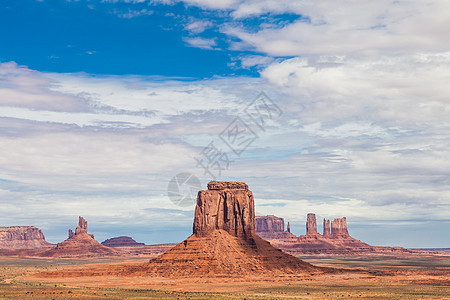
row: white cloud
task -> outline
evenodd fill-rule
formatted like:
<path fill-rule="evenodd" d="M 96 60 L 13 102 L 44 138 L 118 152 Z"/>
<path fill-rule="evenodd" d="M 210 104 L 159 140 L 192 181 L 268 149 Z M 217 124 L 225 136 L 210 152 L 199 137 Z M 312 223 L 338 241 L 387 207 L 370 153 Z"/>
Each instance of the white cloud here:
<path fill-rule="evenodd" d="M 257 55 L 245 55 L 247 56 L 242 56 L 240 59 L 240 63 L 241 67 L 246 68 L 257 67 L 262 68 L 266 67 L 271 64 L 275 60 L 272 58 L 267 56 Z"/>
<path fill-rule="evenodd" d="M 68 111 L 83 111 L 88 109 L 87 103 L 83 98 L 72 95 L 63 94 L 51 91 L 52 87 L 55 87 L 58 83 L 49 79 L 38 72 L 30 69 L 24 66 L 19 66 L 14 62 L 8 62 L 6 63 L 0 63 L 0 105 L 5 106 L 24 107 L 37 110 Z"/>
<path fill-rule="evenodd" d="M 305 118 L 314 118 L 325 121 L 354 118 L 368 118 L 373 121 L 381 122 L 414 128 L 415 124 L 445 128 L 450 125 L 448 121 L 450 92 L 446 83 L 450 81 L 450 53 L 440 54 L 419 54 L 411 56 L 397 57 L 381 57 L 377 60 L 331 59 L 311 60 L 296 58 L 273 63 L 262 72 L 262 76 L 285 90 L 304 99 L 303 105 L 299 110 L 307 107 Z"/>
<path fill-rule="evenodd" d="M 119 11 L 114 11 L 114 14 L 118 15 L 121 18 L 127 19 L 131 19 L 137 17 L 148 15 L 152 15 L 153 13 L 153 11 L 152 10 L 148 10 L 144 8 L 145 9 L 137 10 L 129 9 L 125 12 Z"/>
<path fill-rule="evenodd" d="M 211 50 L 213 50 L 217 43 L 215 39 L 210 39 L 198 37 L 188 38 L 187 37 L 183 39 L 188 45 L 202 49 Z"/>
<path fill-rule="evenodd" d="M 194 34 L 198 34 L 203 32 L 207 29 L 212 27 L 213 25 L 214 24 L 210 21 L 206 20 L 197 20 L 193 19 L 185 26 L 185 30 L 187 30 L 191 33 Z"/>
<path fill-rule="evenodd" d="M 236 6 L 240 1 L 241 0 L 188 0 L 184 1 L 172 0 L 152 0 L 153 3 L 160 3 L 165 4 L 172 5 L 179 2 L 183 2 L 189 5 L 196 6 L 207 9 L 229 9 Z"/>
<path fill-rule="evenodd" d="M 48 216 L 47 207 L 53 207 L 67 218 L 77 214 L 86 215 L 108 203 L 99 217 L 106 224 L 128 220 L 133 213 L 149 220 L 138 220 L 128 226 L 155 226 L 156 222 L 151 212 L 160 209 L 176 209 L 165 195 L 169 179 L 178 172 L 190 172 L 201 178 L 203 185 L 209 180 L 193 159 L 212 140 L 220 142 L 218 135 L 261 89 L 265 89 L 283 111 L 283 116 L 264 131 L 258 131 L 258 138 L 240 157 L 230 157 L 234 161 L 218 180 L 246 180 L 255 194 L 256 204 L 286 203 L 286 206 L 257 206 L 258 212 L 276 214 L 300 224 L 306 213 L 312 211 L 327 217 L 347 216 L 353 220 L 380 221 L 380 217 L 396 220 L 414 219 L 420 212 L 427 218 L 448 219 L 448 163 L 450 138 L 446 117 L 446 88 L 432 94 L 433 87 L 439 88 L 446 79 L 447 57 L 417 56 L 409 68 L 400 68 L 403 64 L 393 60 L 370 65 L 357 61 L 323 59 L 314 61 L 295 59 L 272 63 L 262 74 L 266 80 L 241 77 L 197 80 L 127 76 L 92 76 L 88 74 L 60 74 L 21 70 L 16 65 L 8 74 L 31 72 L 38 81 L 12 79 L 15 75 L 4 75 L 7 82 L 15 81 L 23 97 L 2 107 L 0 111 L 0 146 L 3 150 L 1 159 L 0 198 L 3 211 L 20 202 L 20 209 L 12 209 L 0 221 L 5 225 L 13 219 L 25 221 Z M 43 104 L 54 98 L 84 102 L 87 111 L 51 110 L 47 108 L 33 111 L 32 90 L 41 87 L 41 81 L 53 84 L 42 92 Z M 167 218 L 156 219 L 159 225 L 186 226 L 188 216 L 177 222 L 170 213 L 160 212 Z M 410 84 L 400 79 L 420 72 L 423 62 L 429 66 L 429 72 L 422 75 L 410 76 Z M 223 143 L 217 143 L 222 149 L 232 155 Z M 421 112 L 416 107 L 426 107 L 430 111 Z M 57 233 L 48 235 L 53 241 Z"/>

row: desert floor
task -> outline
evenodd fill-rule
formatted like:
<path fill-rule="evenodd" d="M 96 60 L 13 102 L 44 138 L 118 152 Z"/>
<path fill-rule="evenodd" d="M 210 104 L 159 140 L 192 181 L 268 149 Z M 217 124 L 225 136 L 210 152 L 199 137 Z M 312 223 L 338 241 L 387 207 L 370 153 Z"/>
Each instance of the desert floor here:
<path fill-rule="evenodd" d="M 316 265 L 345 269 L 341 274 L 313 276 L 292 276 L 276 277 L 254 276 L 243 278 L 209 278 L 205 277 L 177 279 L 139 276 L 121 277 L 107 276 L 44 278 L 37 273 L 45 271 L 96 267 L 102 265 L 141 264 L 146 262 L 149 258 L 93 259 L 89 260 L 20 258 L 0 257 L 0 299 L 121 299 L 125 298 L 138 299 L 309 299 L 337 298 L 384 299 L 443 299 L 450 299 L 450 256 L 384 257 L 353 257 L 349 258 L 327 257 L 303 257 L 303 259 Z"/>

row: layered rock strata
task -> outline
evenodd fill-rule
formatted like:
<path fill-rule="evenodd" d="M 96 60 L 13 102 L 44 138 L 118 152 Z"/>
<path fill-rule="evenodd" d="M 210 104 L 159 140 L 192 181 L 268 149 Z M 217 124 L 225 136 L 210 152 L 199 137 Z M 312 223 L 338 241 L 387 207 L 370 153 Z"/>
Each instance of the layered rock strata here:
<path fill-rule="evenodd" d="M 119 236 L 121 237 L 116 237 L 108 239 L 102 242 L 101 244 L 108 247 L 134 247 L 145 246 L 145 244 L 136 242 L 133 238 L 126 236 Z"/>
<path fill-rule="evenodd" d="M 213 181 L 208 184 L 208 190 L 199 191 L 193 226 L 193 234 L 188 238 L 164 254 L 150 261 L 147 267 L 127 271 L 134 273 L 150 273 L 165 276 L 219 275 L 240 276 L 244 274 L 261 274 L 268 273 L 287 274 L 312 273 L 321 271 L 312 265 L 283 252 L 275 248 L 255 234 L 255 219 L 253 194 L 245 183 L 239 182 L 219 182 Z"/>
<path fill-rule="evenodd" d="M 307 214 L 306 231 L 306 235 L 316 235 L 318 234 L 317 229 L 317 223 L 315 214 L 311 213 L 309 213 Z"/>
<path fill-rule="evenodd" d="M 76 229 L 74 234 L 72 230 L 69 230 L 69 237 L 64 241 L 56 245 L 56 248 L 50 250 L 43 253 L 42 252 L 42 256 L 51 257 L 87 257 L 110 256 L 119 255 L 120 253 L 118 251 L 103 245 L 98 242 L 94 239 L 94 235 L 87 233 L 88 229 L 86 220 L 80 216 L 79 219 L 79 223 Z"/>
<path fill-rule="evenodd" d="M 289 221 L 286 232 L 284 226 L 284 219 L 277 217 L 273 215 L 268 215 L 266 216 L 256 216 L 256 233 L 261 237 L 265 239 L 284 238 L 295 237 L 290 232 L 290 226 Z"/>
<path fill-rule="evenodd" d="M 5 249 L 36 249 L 49 248 L 54 247 L 54 245 L 46 241 L 43 232 L 39 229 L 33 226 L 12 226 L 8 227 L 0 227 L 0 248 Z"/>
<path fill-rule="evenodd" d="M 261 235 L 273 245 L 292 255 L 345 255 L 368 254 L 398 254 L 413 253 L 412 250 L 399 247 L 384 247 L 372 246 L 350 236 L 348 232 L 346 217 L 340 218 L 336 218 L 332 221 L 323 219 L 323 234 L 317 233 L 317 226 L 315 214 L 310 213 L 307 215 L 306 230 L 307 234 L 298 236 L 292 235 L 288 237 L 273 235 Z"/>

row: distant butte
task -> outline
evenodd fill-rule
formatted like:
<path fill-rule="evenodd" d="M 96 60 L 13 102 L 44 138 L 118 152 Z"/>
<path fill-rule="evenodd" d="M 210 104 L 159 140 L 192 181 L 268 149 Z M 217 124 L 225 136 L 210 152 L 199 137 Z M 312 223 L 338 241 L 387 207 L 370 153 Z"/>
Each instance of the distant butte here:
<path fill-rule="evenodd" d="M 62 242 L 57 244 L 55 248 L 42 253 L 42 256 L 51 257 L 86 257 L 109 256 L 119 255 L 119 252 L 111 248 L 105 246 L 101 244 L 94 239 L 94 235 L 87 233 L 88 229 L 86 220 L 80 216 L 79 219 L 79 224 L 76 228 L 75 233 L 70 229 L 68 231 L 68 239 Z"/>
<path fill-rule="evenodd" d="M 399 247 L 388 247 L 372 246 L 350 236 L 348 232 L 346 217 L 340 218 L 336 218 L 332 221 L 323 219 L 323 234 L 318 233 L 316 217 L 314 213 L 308 213 L 306 224 L 306 235 L 295 236 L 289 231 L 284 231 L 284 219 L 272 215 L 268 216 L 257 216 L 256 220 L 261 223 L 270 222 L 276 222 L 283 225 L 282 230 L 277 226 L 267 227 L 263 226 L 257 226 L 256 234 L 269 241 L 274 246 L 292 255 L 315 255 L 319 254 L 342 255 L 365 254 L 401 254 L 412 253 L 415 251 Z M 272 230 L 266 230 L 270 227 Z"/>
<path fill-rule="evenodd" d="M 55 246 L 45 240 L 45 236 L 41 230 L 33 226 L 12 226 L 8 227 L 0 227 L 0 249 L 37 249 L 50 248 Z"/>
<path fill-rule="evenodd" d="M 256 216 L 256 233 L 261 237 L 268 240 L 272 239 L 289 238 L 295 237 L 296 236 L 290 233 L 290 226 L 288 221 L 288 229 L 286 232 L 284 229 L 284 219 L 277 217 L 273 215 L 266 216 Z"/>
<path fill-rule="evenodd" d="M 116 237 L 108 239 L 102 242 L 101 244 L 108 247 L 132 247 L 145 246 L 145 244 L 136 242 L 133 238 L 126 236 L 119 236 L 121 237 Z"/>

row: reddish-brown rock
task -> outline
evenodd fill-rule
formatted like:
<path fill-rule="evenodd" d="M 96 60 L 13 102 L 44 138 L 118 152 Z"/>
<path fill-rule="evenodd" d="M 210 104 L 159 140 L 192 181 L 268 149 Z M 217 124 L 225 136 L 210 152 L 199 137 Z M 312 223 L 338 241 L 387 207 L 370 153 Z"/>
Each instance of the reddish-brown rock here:
<path fill-rule="evenodd" d="M 347 227 L 346 217 L 342 217 L 344 218 L 338 218 L 334 219 L 331 223 L 331 235 L 334 237 L 345 237 L 349 236 L 348 230 Z"/>
<path fill-rule="evenodd" d="M 346 218 L 337 218 L 332 221 L 324 219 L 323 225 L 324 231 L 323 235 L 317 233 L 313 234 L 309 233 L 314 231 L 315 214 L 308 214 L 307 221 L 307 231 L 309 234 L 298 236 L 292 235 L 287 237 L 279 235 L 260 235 L 265 239 L 269 240 L 272 245 L 290 254 L 295 255 L 376 255 L 413 253 L 413 250 L 397 247 L 386 247 L 372 246 L 350 236 L 348 233 Z"/>
<path fill-rule="evenodd" d="M 79 216 L 79 225 L 76 227 L 75 234 L 76 235 L 84 233 L 87 233 L 87 222 L 83 217 Z"/>
<path fill-rule="evenodd" d="M 273 215 L 269 215 L 267 216 L 256 216 L 256 234 L 265 239 L 274 239 L 285 238 L 296 237 L 290 233 L 290 225 L 288 221 L 288 231 L 284 231 L 284 219 L 277 217 Z"/>
<path fill-rule="evenodd" d="M 330 225 L 330 220 L 326 220 L 324 217 L 323 224 L 323 236 L 325 237 L 329 237 L 331 236 Z"/>
<path fill-rule="evenodd" d="M 290 229 L 290 222 L 288 222 L 287 228 L 287 232 L 290 233 L 291 232 Z"/>
<path fill-rule="evenodd" d="M 47 242 L 43 233 L 41 230 L 33 226 L 13 226 L 9 227 L 0 227 L 0 248 L 9 249 L 32 249 L 49 248 L 55 246 L 52 244 Z"/>
<path fill-rule="evenodd" d="M 150 261 L 149 265 L 124 272 L 137 274 L 141 273 L 146 274 L 150 273 L 164 276 L 221 275 L 227 275 L 240 276 L 244 274 L 260 274 L 267 273 L 288 274 L 309 273 L 319 271 L 315 267 L 275 248 L 255 234 L 255 224 L 254 201 L 252 193 L 245 183 L 233 182 L 212 182 L 208 183 L 208 190 L 199 192 L 198 195 L 193 228 L 193 235 L 164 254 Z"/>
<path fill-rule="evenodd" d="M 316 235 L 318 234 L 317 229 L 317 223 L 315 214 L 311 213 L 309 213 L 307 214 L 306 231 L 306 235 Z"/>
<path fill-rule="evenodd" d="M 284 219 L 282 218 L 277 217 L 273 215 L 270 215 L 266 216 L 256 216 L 256 232 L 284 232 Z"/>
<path fill-rule="evenodd" d="M 197 236 L 204 236 L 215 230 L 222 229 L 226 231 L 230 234 L 237 237 L 241 236 L 250 237 L 255 233 L 255 224 L 254 201 L 252 192 L 248 190 L 248 186 L 242 182 L 221 182 L 213 181 L 208 184 L 208 190 L 199 191 L 197 201 L 197 205 L 195 209 L 195 215 L 193 227 L 193 233 Z"/>
<path fill-rule="evenodd" d="M 119 236 L 121 237 L 116 237 L 108 239 L 102 242 L 101 244 L 108 247 L 132 247 L 145 246 L 145 244 L 136 242 L 133 238 L 126 236 Z"/>
<path fill-rule="evenodd" d="M 111 248 L 105 246 L 101 244 L 95 240 L 93 235 L 87 233 L 87 221 L 83 218 L 79 216 L 79 224 L 76 228 L 75 233 L 69 230 L 69 238 L 62 242 L 57 244 L 55 248 L 42 253 L 42 256 L 51 257 L 87 257 L 110 256 L 119 255 L 119 252 Z"/>

